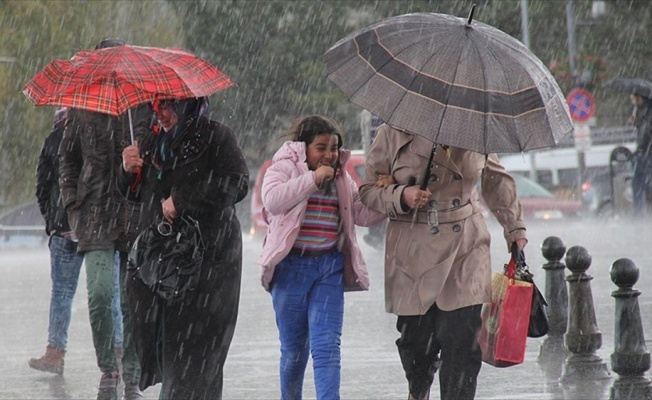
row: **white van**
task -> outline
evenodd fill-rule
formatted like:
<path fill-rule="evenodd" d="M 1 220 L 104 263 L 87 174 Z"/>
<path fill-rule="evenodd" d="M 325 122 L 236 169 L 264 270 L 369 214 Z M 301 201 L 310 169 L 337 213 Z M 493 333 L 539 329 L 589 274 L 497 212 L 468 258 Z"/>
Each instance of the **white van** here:
<path fill-rule="evenodd" d="M 534 155 L 534 161 L 537 174 L 536 180 L 545 187 L 551 189 L 564 187 L 568 188 L 577 186 L 577 174 L 579 162 L 578 150 L 574 147 L 558 147 L 553 149 L 537 150 L 525 153 L 500 155 L 500 159 L 507 171 L 530 177 L 532 154 Z M 635 151 L 635 130 L 629 126 L 620 128 L 611 128 L 606 132 L 601 132 L 593 137 L 593 144 L 584 154 L 586 177 L 589 178 L 601 173 L 608 172 L 611 153 L 616 147 L 625 146 L 631 151 Z M 618 129 L 618 135 L 612 134 Z"/>

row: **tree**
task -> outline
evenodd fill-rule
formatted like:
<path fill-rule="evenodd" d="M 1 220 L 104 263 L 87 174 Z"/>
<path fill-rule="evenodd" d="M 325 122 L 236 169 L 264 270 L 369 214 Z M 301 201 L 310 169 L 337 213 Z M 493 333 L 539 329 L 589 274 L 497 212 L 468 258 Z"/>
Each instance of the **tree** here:
<path fill-rule="evenodd" d="M 278 144 L 274 139 L 278 139 L 291 119 L 306 113 L 322 113 L 340 117 L 348 112 L 338 108 L 343 98 L 327 81 L 321 57 L 328 47 L 346 32 L 347 19 L 341 17 L 351 11 L 346 3 L 316 2 L 298 0 L 284 1 L 247 1 L 233 0 L 216 2 L 191 1 L 175 4 L 184 16 L 189 47 L 216 65 L 234 80 L 237 86 L 218 96 L 219 119 L 224 120 L 235 129 L 248 158 L 256 162 L 269 155 Z M 260 144 L 277 143 L 269 147 Z"/>
<path fill-rule="evenodd" d="M 16 57 L 16 63 L 0 63 L 0 105 L 4 122 L 0 130 L 0 188 L 0 203 L 14 204 L 33 197 L 33 173 L 39 148 L 50 127 L 53 109 L 46 107 L 34 108 L 20 92 L 23 84 L 50 60 L 57 58 L 67 58 L 79 50 L 91 47 L 102 37 L 119 36 L 135 44 L 183 47 L 213 63 L 233 79 L 238 86 L 213 96 L 213 116 L 234 128 L 251 166 L 258 165 L 279 147 L 282 134 L 292 119 L 306 113 L 326 114 L 342 122 L 345 132 L 345 145 L 351 149 L 360 146 L 358 116 L 361 108 L 347 101 L 339 89 L 327 79 L 322 56 L 337 41 L 358 29 L 391 16 L 414 12 L 435 12 L 467 17 L 473 0 L 366 0 L 352 1 L 288 0 L 198 0 L 158 2 L 118 1 L 24 1 L 0 0 L 0 30 L 4 39 L 0 44 L 0 56 Z M 603 59 L 607 79 L 620 76 L 638 76 L 652 80 L 652 52 L 646 40 L 652 26 L 652 2 L 629 0 L 607 0 L 607 14 L 599 19 L 591 18 L 592 2 L 575 0 L 577 54 Z M 547 65 L 568 56 L 565 1 L 529 0 L 530 49 Z M 473 19 L 492 25 L 517 38 L 522 38 L 520 1 L 480 0 Z M 626 95 L 594 87 L 599 125 L 622 125 L 628 108 Z"/>
<path fill-rule="evenodd" d="M 35 107 L 20 93 L 23 85 L 46 64 L 54 59 L 69 59 L 76 51 L 92 48 L 102 39 L 108 37 L 120 37 L 134 44 L 183 47 L 184 35 L 178 28 L 177 16 L 166 3 L 107 1 L 79 2 L 64 1 L 0 1 L 0 31 L 4 40 L 0 42 L 0 56 L 16 58 L 15 63 L 0 63 L 0 107 L 3 122 L 0 133 L 0 207 L 14 205 L 34 198 L 35 170 L 40 148 L 52 125 L 54 107 Z"/>

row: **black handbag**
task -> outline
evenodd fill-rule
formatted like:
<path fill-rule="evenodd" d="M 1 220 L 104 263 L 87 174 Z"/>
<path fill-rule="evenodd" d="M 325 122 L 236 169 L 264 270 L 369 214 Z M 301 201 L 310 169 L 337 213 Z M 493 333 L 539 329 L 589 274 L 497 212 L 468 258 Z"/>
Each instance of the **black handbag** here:
<path fill-rule="evenodd" d="M 512 246 L 512 256 L 516 264 L 515 278 L 522 281 L 532 283 L 533 287 L 533 295 L 527 336 L 533 338 L 541 337 L 547 334 L 549 330 L 549 323 L 546 310 L 547 303 L 543 295 L 538 288 L 533 279 L 533 275 L 525 262 L 525 256 L 523 251 L 518 251 L 515 242 Z"/>
<path fill-rule="evenodd" d="M 140 280 L 163 299 L 172 301 L 182 298 L 184 293 L 195 289 L 198 281 L 204 254 L 204 246 L 198 221 L 188 217 L 175 218 L 174 224 L 164 220 L 154 222 L 138 235 L 129 254 L 129 270 L 135 270 L 135 278 Z"/>

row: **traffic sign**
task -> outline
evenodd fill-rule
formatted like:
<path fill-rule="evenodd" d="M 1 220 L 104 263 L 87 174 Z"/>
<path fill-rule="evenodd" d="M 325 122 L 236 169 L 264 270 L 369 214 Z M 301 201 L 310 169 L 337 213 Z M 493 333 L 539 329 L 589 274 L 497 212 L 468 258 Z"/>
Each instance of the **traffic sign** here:
<path fill-rule="evenodd" d="M 574 126 L 573 140 L 577 151 L 586 152 L 590 151 L 591 145 L 591 130 L 589 124 L 579 123 L 575 123 Z"/>
<path fill-rule="evenodd" d="M 575 121 L 580 122 L 584 122 L 588 120 L 593 116 L 595 109 L 595 102 L 592 95 L 587 91 L 583 89 L 573 89 L 567 96 L 567 104 L 568 102 L 571 118 Z"/>

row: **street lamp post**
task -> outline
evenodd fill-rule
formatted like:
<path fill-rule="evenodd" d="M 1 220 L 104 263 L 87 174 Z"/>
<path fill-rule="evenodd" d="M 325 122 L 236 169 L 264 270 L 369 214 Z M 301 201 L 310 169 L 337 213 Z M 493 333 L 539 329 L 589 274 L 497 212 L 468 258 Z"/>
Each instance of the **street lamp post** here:
<path fill-rule="evenodd" d="M 528 15 L 528 0 L 521 0 L 520 4 L 521 8 L 522 29 L 523 41 L 524 44 L 529 50 L 530 46 L 529 26 Z M 529 151 L 530 165 L 530 178 L 536 182 L 538 182 L 538 177 L 536 163 L 535 151 Z"/>
<path fill-rule="evenodd" d="M 576 54 L 575 27 L 576 21 L 575 21 L 573 0 L 566 0 L 566 15 L 567 23 L 568 45 L 568 54 L 569 66 L 573 82 L 573 86 L 576 86 L 578 81 L 577 71 L 575 62 Z M 586 170 L 585 152 L 583 150 L 576 146 L 578 159 L 577 182 L 577 192 L 578 200 L 582 201 L 582 186 L 584 181 Z"/>

